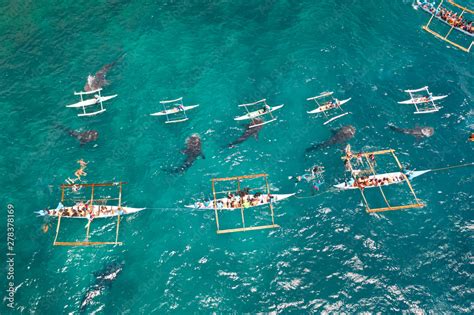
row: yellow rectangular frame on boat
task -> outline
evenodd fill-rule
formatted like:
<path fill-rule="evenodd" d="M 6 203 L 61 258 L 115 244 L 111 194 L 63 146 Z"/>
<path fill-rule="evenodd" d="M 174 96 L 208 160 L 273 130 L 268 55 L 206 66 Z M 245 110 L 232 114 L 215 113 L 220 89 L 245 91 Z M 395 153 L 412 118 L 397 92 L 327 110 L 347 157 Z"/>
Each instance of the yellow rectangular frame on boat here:
<path fill-rule="evenodd" d="M 86 241 L 57 241 L 59 233 L 61 221 L 61 215 L 58 216 L 58 223 L 57 223 L 55 239 L 54 238 L 53 246 L 84 246 L 107 245 L 122 245 L 122 242 L 119 242 L 118 239 L 120 223 L 120 213 L 117 216 L 116 232 L 115 241 L 109 241 L 101 242 L 95 241 L 93 242 L 89 241 L 90 235 L 90 227 L 91 221 L 89 221 L 86 227 Z M 74 187 L 91 187 L 91 191 L 90 204 L 92 204 L 94 200 L 94 187 L 105 187 L 118 186 L 119 188 L 118 198 L 114 198 L 102 199 L 103 200 L 118 200 L 118 206 L 120 210 L 122 198 L 122 185 L 126 184 L 126 182 L 114 182 L 112 183 L 84 184 L 65 184 L 61 185 L 61 202 L 64 202 L 65 198 L 65 189 L 71 189 Z"/>
<path fill-rule="evenodd" d="M 225 181 L 237 181 L 237 191 L 240 191 L 240 180 L 245 179 L 264 178 L 267 192 L 267 194 L 270 194 L 269 184 L 268 183 L 267 174 L 255 174 L 253 175 L 248 175 L 232 177 L 220 178 L 216 178 L 211 180 L 212 184 L 213 195 L 214 199 L 213 206 L 215 213 L 216 222 L 217 230 L 217 234 L 222 234 L 240 232 L 259 230 L 266 229 L 275 228 L 279 228 L 279 225 L 275 224 L 274 219 L 274 211 L 273 206 L 271 202 L 267 203 L 269 204 L 272 222 L 270 225 L 266 225 L 246 227 L 245 222 L 244 208 L 245 207 L 241 206 L 241 212 L 242 228 L 220 229 L 219 216 L 217 205 L 217 193 L 215 189 L 215 183 Z"/>
<path fill-rule="evenodd" d="M 461 45 L 449 39 L 448 38 L 451 33 L 455 27 L 451 26 L 450 30 L 444 36 L 433 30 L 429 27 L 432 21 L 435 16 L 433 13 L 427 24 L 421 27 L 424 29 L 424 30 L 438 38 L 448 43 L 465 52 L 469 53 L 471 49 L 474 45 L 474 41 L 471 41 L 470 45 L 467 47 Z M 473 10 L 466 7 L 460 5 L 456 3 L 452 0 L 447 0 L 447 2 L 456 7 L 462 10 L 462 13 L 458 16 L 461 16 L 466 12 L 473 14 L 474 14 Z M 444 1 L 445 0 L 441 0 L 441 1 L 437 8 L 437 12 L 439 10 Z"/>
<path fill-rule="evenodd" d="M 407 176 L 403 174 L 406 182 L 413 197 L 414 197 L 415 203 L 404 205 L 397 205 L 395 206 L 390 204 L 381 186 L 376 186 L 378 187 L 385 202 L 387 206 L 378 208 L 370 208 L 370 207 L 363 190 L 359 187 L 364 203 L 366 207 L 366 212 L 371 213 L 400 210 L 414 208 L 420 208 L 426 206 L 418 198 Z M 378 155 L 391 154 L 396 162 L 401 171 L 403 168 L 396 155 L 395 154 L 395 150 L 391 149 L 387 149 L 371 152 L 362 152 L 356 154 L 365 158 L 370 168 L 371 175 L 376 175 L 375 169 L 369 159 L 369 156 L 374 155 Z M 347 155 L 342 157 L 343 160 L 348 159 L 350 160 L 358 157 L 351 154 L 350 158 Z M 351 164 L 349 162 L 349 166 L 351 173 L 352 177 L 357 180 L 356 176 L 354 175 L 354 171 Z"/>

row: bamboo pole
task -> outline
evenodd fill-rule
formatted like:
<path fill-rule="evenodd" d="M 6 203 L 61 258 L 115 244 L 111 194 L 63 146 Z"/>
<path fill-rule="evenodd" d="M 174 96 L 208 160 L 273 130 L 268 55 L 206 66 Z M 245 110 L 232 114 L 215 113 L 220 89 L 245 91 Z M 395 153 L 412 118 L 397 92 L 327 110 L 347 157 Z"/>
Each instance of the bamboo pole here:
<path fill-rule="evenodd" d="M 269 199 L 270 212 L 271 210 L 272 225 L 274 225 L 274 212 L 273 205 L 270 198 L 270 201 Z M 268 181 L 267 176 L 264 177 L 265 179 L 267 191 L 267 195 L 270 196 L 271 194 Z M 267 197 L 269 198 L 271 197 Z"/>
<path fill-rule="evenodd" d="M 432 14 L 432 15 L 428 22 L 426 26 L 423 27 L 427 27 L 428 29 L 428 27 L 432 21 L 435 16 L 435 14 Z M 445 0 L 441 0 L 440 4 L 438 6 L 437 10 L 434 12 L 438 12 L 441 6 L 444 1 Z"/>
<path fill-rule="evenodd" d="M 122 183 L 118 184 L 120 185 L 119 188 L 118 204 L 118 208 L 119 210 L 121 209 L 122 195 Z"/>
<path fill-rule="evenodd" d="M 411 184 L 411 183 L 408 178 L 407 175 L 406 175 L 402 173 L 405 178 L 405 180 L 407 184 L 408 185 L 410 190 L 414 197 L 416 202 L 418 203 L 419 201 L 419 199 L 418 199 L 414 190 Z"/>
<path fill-rule="evenodd" d="M 243 204 L 243 200 L 242 196 L 240 201 L 241 207 L 241 215 L 243 228 L 245 228 L 245 224 L 244 209 Z M 240 190 L 240 180 L 238 180 L 237 183 L 237 192 L 241 191 Z"/>
<path fill-rule="evenodd" d="M 216 181 L 212 180 L 212 186 L 213 194 L 214 198 L 213 205 L 214 208 L 216 221 L 217 231 L 219 234 L 219 228 L 220 230 L 219 223 L 219 217 L 217 207 L 217 201 L 215 189 L 215 182 Z"/>
<path fill-rule="evenodd" d="M 466 7 L 464 7 L 456 3 L 452 0 L 448 0 L 448 4 L 449 3 L 452 5 L 472 14 L 474 14 L 474 11 L 470 9 L 469 9 Z"/>
<path fill-rule="evenodd" d="M 421 203 L 418 203 L 414 204 L 405 205 L 389 207 L 378 208 L 368 209 L 367 211 L 368 213 L 372 213 L 388 211 L 392 211 L 405 209 L 418 208 L 424 207 L 425 205 Z"/>
<path fill-rule="evenodd" d="M 227 229 L 218 231 L 217 234 L 223 234 L 239 232 L 252 231 L 266 229 L 275 228 L 279 228 L 280 226 L 276 224 L 272 224 L 272 225 L 259 226 L 255 226 L 243 228 Z"/>
<path fill-rule="evenodd" d="M 403 171 L 403 167 L 400 162 L 398 158 L 395 154 L 395 150 L 394 152 L 393 150 L 392 155 L 394 158 L 397 164 L 401 171 L 402 169 Z"/>
<path fill-rule="evenodd" d="M 263 177 L 267 175 L 265 174 L 261 173 L 263 174 L 244 175 L 242 176 L 229 177 L 221 178 L 215 178 L 211 180 L 215 182 L 222 181 L 232 181 L 242 179 L 249 179 Z"/>
<path fill-rule="evenodd" d="M 379 185 L 377 185 L 384 199 L 384 200 L 389 208 L 390 208 L 390 205 L 381 186 Z M 368 160 L 368 156 L 365 156 L 367 162 L 374 176 L 376 176 L 377 175 L 369 159 Z M 393 155 L 393 152 L 392 153 Z"/>
<path fill-rule="evenodd" d="M 118 244 L 119 227 L 120 225 L 120 215 L 119 213 L 117 219 L 116 234 L 115 243 Z"/>
<path fill-rule="evenodd" d="M 364 202 L 366 206 L 366 211 L 369 212 L 370 208 L 368 202 L 362 189 L 360 189 L 361 194 L 363 198 Z"/>
<path fill-rule="evenodd" d="M 58 216 L 58 221 L 56 230 L 56 234 L 54 240 L 53 245 L 56 245 L 57 241 L 57 238 L 59 233 L 61 218 L 61 212 Z"/>
<path fill-rule="evenodd" d="M 375 155 L 379 155 L 391 153 L 391 152 L 395 150 L 391 149 L 385 149 L 387 150 L 382 150 L 370 152 L 362 152 L 354 154 L 354 152 L 351 156 L 350 159 L 354 159 L 358 157 L 356 156 L 359 155 L 359 154 L 364 157 L 364 156 L 368 156 L 372 154 Z M 344 156 L 340 158 L 343 160 L 348 159 L 347 155 Z"/>

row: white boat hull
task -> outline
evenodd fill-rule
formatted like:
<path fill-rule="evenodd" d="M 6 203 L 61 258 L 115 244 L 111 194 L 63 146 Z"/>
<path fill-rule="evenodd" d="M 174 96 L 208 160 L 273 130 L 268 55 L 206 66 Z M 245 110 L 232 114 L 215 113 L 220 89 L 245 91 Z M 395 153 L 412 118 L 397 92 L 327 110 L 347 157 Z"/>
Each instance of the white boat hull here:
<path fill-rule="evenodd" d="M 183 111 L 178 108 L 176 107 L 174 108 L 150 114 L 152 116 L 162 116 L 175 114 L 180 112 Z M 184 106 L 184 111 L 187 111 L 195 108 L 199 106 L 200 105 L 191 105 L 189 106 Z"/>
<path fill-rule="evenodd" d="M 185 208 L 201 209 L 214 210 L 213 202 L 211 201 L 207 203 L 197 202 L 192 205 L 186 205 Z M 228 197 L 217 199 L 217 204 L 222 203 L 223 207 L 218 207 L 219 210 L 233 210 L 242 208 L 240 207 L 227 207 L 228 201 Z M 294 195 L 294 193 L 290 194 L 272 194 L 271 202 L 273 203 L 286 199 Z M 261 206 L 270 204 L 270 200 L 268 199 L 268 195 L 263 195 L 262 193 L 258 204 L 249 206 L 246 208 Z"/>
<path fill-rule="evenodd" d="M 115 217 L 119 215 L 126 215 L 136 213 L 146 209 L 147 208 L 143 208 L 121 207 L 120 210 L 118 206 L 112 206 L 92 205 L 92 212 L 94 216 L 94 219 L 101 218 L 106 218 Z M 58 209 L 53 209 L 48 211 L 42 210 L 37 213 L 42 216 L 58 217 L 61 212 L 61 218 L 70 218 L 85 219 L 89 219 L 89 215 L 85 215 L 85 206 L 80 207 L 76 206 L 71 207 L 66 207 Z M 69 214 L 74 213 L 78 215 Z"/>
<path fill-rule="evenodd" d="M 445 98 L 449 96 L 447 95 L 443 95 L 441 96 L 435 96 L 431 98 L 426 99 L 424 98 L 414 98 L 409 100 L 397 102 L 400 104 L 408 104 L 410 105 L 427 103 L 437 101 Z"/>
<path fill-rule="evenodd" d="M 237 121 L 244 120 L 253 119 L 258 117 L 272 112 L 280 109 L 284 106 L 283 104 L 281 105 L 271 107 L 271 109 L 267 111 L 265 111 L 262 109 L 248 113 L 248 114 L 241 116 L 236 117 L 233 119 Z"/>
<path fill-rule="evenodd" d="M 351 98 L 349 98 L 341 101 L 339 101 L 339 106 L 330 104 L 321 106 L 313 110 L 306 112 L 309 114 L 313 114 L 320 113 L 339 107 L 343 105 L 351 100 Z"/>
<path fill-rule="evenodd" d="M 383 182 L 379 184 L 371 185 L 364 185 L 363 187 L 364 189 L 369 188 L 385 186 L 405 182 L 405 175 L 401 172 L 393 172 L 391 173 L 380 174 L 368 176 L 366 177 L 370 180 L 383 180 L 384 178 L 391 179 L 387 182 Z M 359 189 L 360 188 L 354 180 L 352 180 L 352 183 L 341 183 L 333 186 L 336 188 L 343 190 Z M 407 173 L 406 175 L 408 178 L 410 180 L 431 171 L 432 170 L 425 170 L 421 171 L 412 171 Z"/>
<path fill-rule="evenodd" d="M 89 99 L 76 103 L 70 105 L 66 105 L 66 107 L 71 108 L 79 108 L 100 104 L 100 102 L 104 102 L 106 101 L 114 98 L 117 97 L 117 94 L 109 96 L 103 96 L 99 98 L 93 98 Z"/>

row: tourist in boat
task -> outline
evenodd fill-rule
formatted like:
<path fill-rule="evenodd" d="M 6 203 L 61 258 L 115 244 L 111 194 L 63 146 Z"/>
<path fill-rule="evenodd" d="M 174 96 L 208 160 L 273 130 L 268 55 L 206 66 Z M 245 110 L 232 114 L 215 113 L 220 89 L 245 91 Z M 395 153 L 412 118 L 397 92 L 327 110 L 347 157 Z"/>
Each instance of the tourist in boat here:
<path fill-rule="evenodd" d="M 269 112 L 271 109 L 271 107 L 267 104 L 265 104 L 262 109 L 262 112 L 265 113 Z"/>
<path fill-rule="evenodd" d="M 176 107 L 178 110 L 179 111 L 184 111 L 185 109 L 183 105 L 184 104 L 177 104 Z"/>
<path fill-rule="evenodd" d="M 258 198 L 253 197 L 251 200 L 251 202 L 250 202 L 252 206 L 258 206 L 259 202 L 259 198 L 257 197 Z"/>

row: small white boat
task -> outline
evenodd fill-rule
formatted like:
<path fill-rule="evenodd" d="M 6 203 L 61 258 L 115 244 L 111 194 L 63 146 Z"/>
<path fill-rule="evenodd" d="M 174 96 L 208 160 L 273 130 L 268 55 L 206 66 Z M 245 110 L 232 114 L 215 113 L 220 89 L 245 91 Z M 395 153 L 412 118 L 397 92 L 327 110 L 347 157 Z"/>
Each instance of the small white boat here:
<path fill-rule="evenodd" d="M 260 116 L 268 114 L 277 110 L 281 109 L 284 105 L 282 104 L 283 105 L 271 106 L 269 110 L 261 109 L 256 111 L 248 112 L 247 114 L 240 116 L 234 118 L 234 120 L 238 121 L 252 119 L 256 118 Z"/>
<path fill-rule="evenodd" d="M 200 105 L 199 104 L 184 106 L 183 101 L 183 97 L 171 100 L 164 100 L 160 101 L 160 105 L 161 103 L 164 110 L 150 114 L 152 116 L 166 116 L 166 124 L 183 122 L 189 120 L 187 116 L 186 111 L 196 108 Z M 171 115 L 175 115 L 176 118 L 170 117 Z"/>
<path fill-rule="evenodd" d="M 445 98 L 449 96 L 447 95 L 443 95 L 439 96 L 427 97 L 422 97 L 414 98 L 404 101 L 397 102 L 400 104 L 410 104 L 408 105 L 427 103 L 437 101 Z"/>
<path fill-rule="evenodd" d="M 162 111 L 150 114 L 152 116 L 164 116 L 178 113 L 182 111 L 187 111 L 195 108 L 199 106 L 198 104 L 196 105 L 183 106 L 181 109 L 177 107 L 169 109 L 163 110 Z"/>
<path fill-rule="evenodd" d="M 361 183 L 356 182 L 353 178 L 349 183 L 339 183 L 333 187 L 343 190 L 357 189 L 364 188 L 370 188 L 390 185 L 400 183 L 405 181 L 406 177 L 410 180 L 431 171 L 432 170 L 423 170 L 421 171 L 410 171 L 405 174 L 401 172 L 394 172 L 382 174 L 367 176 L 365 180 Z M 358 172 L 355 169 L 353 172 L 354 173 Z"/>
<path fill-rule="evenodd" d="M 343 105 L 351 100 L 351 98 L 350 98 L 343 100 L 339 101 L 338 99 L 335 99 L 335 102 L 327 102 L 321 106 L 313 110 L 306 112 L 309 114 L 321 113 L 335 108 L 339 107 Z"/>
<path fill-rule="evenodd" d="M 94 215 L 94 219 L 101 218 L 107 218 L 126 215 L 135 213 L 147 209 L 145 208 L 140 208 L 124 207 L 101 205 L 93 205 L 88 207 L 88 209 L 92 209 L 92 214 Z M 89 220 L 91 218 L 85 210 L 86 206 L 78 206 L 76 205 L 71 207 L 59 207 L 56 209 L 45 210 L 41 210 L 37 212 L 38 215 L 43 216 L 57 217 L 61 214 L 61 218 L 70 218 L 85 219 Z"/>
<path fill-rule="evenodd" d="M 270 194 L 272 195 L 265 194 L 261 194 L 258 196 L 253 195 L 249 195 L 248 201 L 249 200 L 248 204 L 241 206 L 244 208 L 248 208 L 266 205 L 272 203 L 280 201 L 288 198 L 296 194 L 294 193 L 291 194 Z M 234 207 L 230 206 L 229 202 L 229 198 L 225 197 L 216 200 L 216 208 L 220 210 L 233 210 L 241 208 L 240 197 L 237 196 L 233 198 L 239 205 L 238 207 Z M 186 205 L 185 207 L 189 208 L 198 209 L 204 209 L 213 210 L 214 208 L 213 201 L 209 201 L 207 202 L 197 202 L 192 205 Z"/>
<path fill-rule="evenodd" d="M 403 91 L 410 95 L 410 99 L 405 101 L 398 102 L 399 104 L 403 104 L 414 105 L 416 110 L 414 113 L 417 114 L 424 114 L 438 112 L 442 107 L 439 106 L 434 102 L 445 98 L 449 95 L 433 96 L 429 89 L 428 85 L 423 87 L 418 89 L 408 90 Z"/>
<path fill-rule="evenodd" d="M 317 106 L 316 108 L 306 112 L 309 114 L 318 114 L 322 113 L 327 120 L 322 125 L 327 125 L 333 121 L 345 116 L 351 112 L 344 112 L 341 106 L 345 104 L 351 100 L 350 98 L 343 100 L 338 99 L 333 96 L 334 92 L 323 92 L 318 95 L 308 98 L 307 97 L 307 101 L 314 101 Z M 340 112 L 336 110 L 339 108 Z"/>
<path fill-rule="evenodd" d="M 101 96 L 97 98 L 93 98 L 81 101 L 70 105 L 66 105 L 66 107 L 71 108 L 83 108 L 89 106 L 96 105 L 106 101 L 114 98 L 118 96 L 116 93 L 115 95 L 105 96 Z"/>
<path fill-rule="evenodd" d="M 85 92 L 74 92 L 74 95 L 80 95 L 80 101 L 76 103 L 70 105 L 66 105 L 66 107 L 71 108 L 82 108 L 82 113 L 78 114 L 79 117 L 89 116 L 93 116 L 97 115 L 106 111 L 103 105 L 103 102 L 115 98 L 118 94 L 107 96 L 102 96 L 101 93 L 102 89 L 97 89 L 97 90 Z M 93 98 L 88 99 L 84 100 L 84 95 L 90 95 L 95 94 Z M 92 106 L 96 106 L 100 107 L 97 110 L 93 111 L 94 107 Z M 92 110 L 90 111 L 86 111 L 86 108 Z"/>

